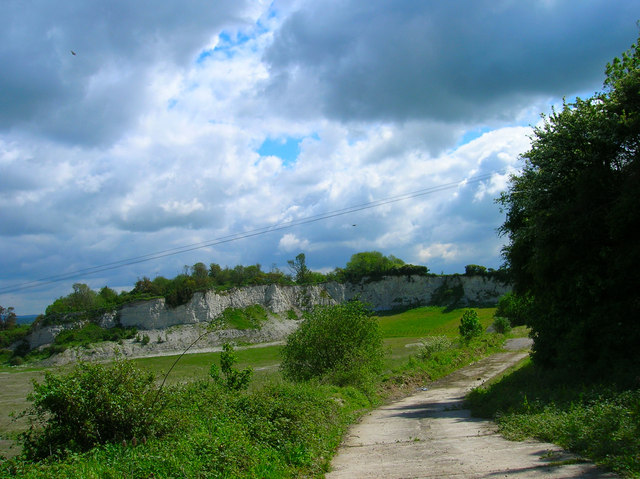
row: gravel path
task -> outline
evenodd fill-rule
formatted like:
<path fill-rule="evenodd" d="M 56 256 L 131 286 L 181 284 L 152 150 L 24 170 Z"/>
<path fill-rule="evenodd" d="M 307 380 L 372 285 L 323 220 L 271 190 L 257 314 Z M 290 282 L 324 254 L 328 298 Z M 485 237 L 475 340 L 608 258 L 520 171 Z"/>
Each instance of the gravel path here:
<path fill-rule="evenodd" d="M 538 478 L 612 478 L 617 476 L 606 473 L 551 444 L 532 441 L 518 442 L 508 441 L 498 434 L 494 422 L 470 417 L 470 411 L 462 409 L 464 396 L 470 389 L 499 374 L 525 357 L 529 353 L 520 349 L 531 343 L 511 340 L 508 347 L 515 350 L 491 356 L 460 370 L 430 385 L 428 389 L 378 409 L 365 416 L 362 421 L 351 429 L 332 463 L 332 471 L 325 476 L 329 479 L 386 478 L 477 478 L 514 477 L 519 479 Z"/>

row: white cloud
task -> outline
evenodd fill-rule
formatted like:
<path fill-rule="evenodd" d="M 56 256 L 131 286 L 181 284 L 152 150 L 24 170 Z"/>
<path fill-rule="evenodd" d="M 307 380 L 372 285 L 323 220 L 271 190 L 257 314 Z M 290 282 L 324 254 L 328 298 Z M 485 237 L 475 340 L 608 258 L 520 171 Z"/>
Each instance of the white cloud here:
<path fill-rule="evenodd" d="M 438 243 L 427 246 L 418 247 L 418 256 L 423 263 L 429 263 L 436 259 L 444 260 L 444 262 L 452 262 L 458 260 L 461 255 L 460 249 L 457 245 L 450 243 Z"/>
<path fill-rule="evenodd" d="M 294 234 L 287 233 L 280 238 L 279 245 L 280 249 L 286 252 L 300 251 L 305 250 L 309 247 L 310 242 L 305 239 L 301 239 L 297 238 Z"/>

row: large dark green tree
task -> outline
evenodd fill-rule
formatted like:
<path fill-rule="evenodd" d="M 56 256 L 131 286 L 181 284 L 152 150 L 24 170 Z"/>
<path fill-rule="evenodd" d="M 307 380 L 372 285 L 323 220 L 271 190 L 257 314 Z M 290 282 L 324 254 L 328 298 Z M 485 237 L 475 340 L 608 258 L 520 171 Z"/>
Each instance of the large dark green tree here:
<path fill-rule="evenodd" d="M 523 155 L 524 165 L 521 173 L 512 177 L 509 189 L 499 200 L 506 212 L 506 220 L 500 230 L 510 239 L 503 252 L 512 273 L 516 293 L 532 296 L 532 306 L 528 320 L 534 339 L 534 359 L 540 366 L 567 367 L 576 371 L 602 373 L 606 371 L 633 372 L 639 366 L 640 336 L 640 255 L 640 175 L 638 159 L 640 136 L 640 38 L 637 44 L 607 66 L 604 91 L 588 99 L 565 103 L 561 111 L 554 111 L 534 133 L 531 149 Z"/>

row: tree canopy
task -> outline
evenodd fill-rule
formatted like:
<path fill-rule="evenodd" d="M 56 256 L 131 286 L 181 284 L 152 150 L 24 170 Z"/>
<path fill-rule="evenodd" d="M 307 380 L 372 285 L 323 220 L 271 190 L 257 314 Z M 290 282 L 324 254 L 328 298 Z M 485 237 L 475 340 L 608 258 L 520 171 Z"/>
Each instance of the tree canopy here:
<path fill-rule="evenodd" d="M 15 327 L 17 323 L 17 315 L 16 315 L 13 307 L 8 307 L 6 308 L 0 305 L 0 330 L 7 330 L 11 329 Z"/>
<path fill-rule="evenodd" d="M 604 91 L 584 100 L 579 98 L 574 102 L 565 102 L 561 111 L 553 111 L 535 131 L 531 149 L 523 155 L 524 166 L 520 174 L 512 176 L 509 188 L 498 200 L 506 212 L 506 219 L 500 230 L 510 240 L 503 252 L 510 269 L 516 293 L 531 296 L 531 310 L 528 316 L 534 339 L 534 360 L 543 366 L 563 366 L 579 371 L 605 372 L 613 369 L 631 371 L 639 365 L 637 352 L 640 347 L 640 297 L 637 287 L 640 282 L 640 244 L 635 236 L 640 229 L 640 176 L 638 156 L 640 137 L 640 40 L 628 51 L 607 66 Z"/>

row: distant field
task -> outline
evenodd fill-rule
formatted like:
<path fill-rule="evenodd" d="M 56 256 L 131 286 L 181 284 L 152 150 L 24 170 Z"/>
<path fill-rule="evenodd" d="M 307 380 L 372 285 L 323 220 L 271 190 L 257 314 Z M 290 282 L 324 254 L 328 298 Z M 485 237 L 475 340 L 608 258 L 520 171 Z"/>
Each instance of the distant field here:
<path fill-rule="evenodd" d="M 379 322 L 386 345 L 389 350 L 389 355 L 387 359 L 387 367 L 391 369 L 397 366 L 414 354 L 423 337 L 437 335 L 445 335 L 451 337 L 458 337 L 458 328 L 464 309 L 447 310 L 443 307 L 428 306 L 413 309 L 397 314 L 380 317 Z M 485 330 L 493 321 L 493 315 L 496 308 L 473 308 L 477 313 Z"/>
<path fill-rule="evenodd" d="M 458 326 L 464 309 L 448 311 L 440 307 L 423 307 L 379 318 L 381 328 L 385 343 L 390 353 L 387 362 L 389 368 L 401 363 L 416 352 L 416 344 L 420 339 L 430 335 L 445 335 L 453 337 L 458 336 Z M 27 407 L 26 395 L 32 390 L 31 383 L 33 379 L 40 380 L 44 371 L 35 369 L 2 367 L 0 371 L 0 411 L 0 454 L 12 454 L 15 450 L 8 450 L 9 444 L 5 439 L 12 437 L 25 426 L 23 421 L 13 422 L 8 414 L 18 412 Z M 253 387 L 258 387 L 268 381 L 280 380 L 278 369 L 280 345 L 266 347 L 241 349 L 236 351 L 239 361 L 237 367 L 242 368 L 250 366 L 255 369 Z M 176 365 L 167 379 L 167 384 L 174 384 L 207 377 L 211 364 L 219 361 L 219 353 L 185 354 Z M 153 372 L 161 378 L 171 367 L 179 355 L 136 359 L 133 360 L 139 367 Z M 474 308 L 477 312 L 482 324 L 485 328 L 491 324 L 495 308 Z"/>
<path fill-rule="evenodd" d="M 385 338 L 419 338 L 430 335 L 445 335 L 453 337 L 458 335 L 458 328 L 460 319 L 465 309 L 448 310 L 442 307 L 427 306 L 414 309 L 397 314 L 380 318 L 380 327 Z M 484 329 L 492 323 L 495 308 L 473 308 L 477 312 Z"/>

